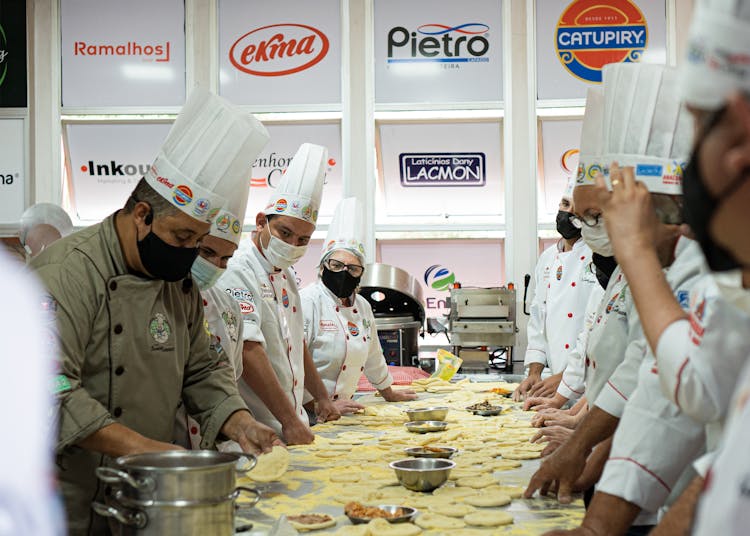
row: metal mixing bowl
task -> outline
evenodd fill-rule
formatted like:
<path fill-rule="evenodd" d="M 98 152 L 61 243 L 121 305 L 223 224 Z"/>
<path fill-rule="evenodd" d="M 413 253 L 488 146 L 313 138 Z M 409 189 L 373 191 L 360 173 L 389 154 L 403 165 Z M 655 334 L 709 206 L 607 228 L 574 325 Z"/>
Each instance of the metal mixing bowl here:
<path fill-rule="evenodd" d="M 415 491 L 427 492 L 436 489 L 446 482 L 452 468 L 456 465 L 454 461 L 443 459 L 421 458 L 411 458 L 393 462 L 388 465 L 395 471 L 399 483 L 410 490 Z"/>
<path fill-rule="evenodd" d="M 428 408 L 423 408 L 404 410 L 408 416 L 410 421 L 444 421 L 449 409 L 448 407 L 426 407 Z"/>
<path fill-rule="evenodd" d="M 405 423 L 405 427 L 411 432 L 416 433 L 423 433 L 443 431 L 448 427 L 448 423 L 444 421 L 413 421 Z"/>
<path fill-rule="evenodd" d="M 411 447 L 409 448 L 404 448 L 407 455 L 417 458 L 451 458 L 458 449 L 451 447 L 433 447 L 438 450 L 429 450 L 424 447 Z"/>

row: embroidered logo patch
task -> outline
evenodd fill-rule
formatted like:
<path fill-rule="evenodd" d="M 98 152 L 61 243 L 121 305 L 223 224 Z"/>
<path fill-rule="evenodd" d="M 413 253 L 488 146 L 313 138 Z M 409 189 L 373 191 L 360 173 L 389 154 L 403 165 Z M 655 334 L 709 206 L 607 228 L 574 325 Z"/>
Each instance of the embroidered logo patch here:
<path fill-rule="evenodd" d="M 221 313 L 222 319 L 226 327 L 227 332 L 234 343 L 237 341 L 237 319 L 234 314 L 230 311 L 225 311 Z M 252 304 L 247 304 L 253 309 Z"/>
<path fill-rule="evenodd" d="M 337 328 L 335 322 L 331 320 L 320 320 L 319 323 L 319 327 L 320 331 L 324 331 L 333 332 L 337 331 Z"/>
<path fill-rule="evenodd" d="M 171 328 L 164 314 L 160 313 L 156 313 L 149 323 L 149 332 L 154 340 L 158 343 L 163 344 L 167 342 L 171 333 Z"/>
<path fill-rule="evenodd" d="M 284 289 L 286 288 L 282 289 L 282 303 L 285 308 L 289 308 L 289 298 L 286 289 Z"/>
<path fill-rule="evenodd" d="M 352 322 L 348 322 L 347 327 L 349 332 L 351 336 L 355 337 L 359 335 L 359 329 L 357 325 Z"/>

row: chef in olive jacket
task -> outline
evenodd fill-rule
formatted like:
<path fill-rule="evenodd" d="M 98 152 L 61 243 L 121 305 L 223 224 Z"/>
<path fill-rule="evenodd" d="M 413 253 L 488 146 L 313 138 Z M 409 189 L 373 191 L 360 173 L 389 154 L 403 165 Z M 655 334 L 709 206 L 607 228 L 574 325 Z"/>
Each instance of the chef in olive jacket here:
<path fill-rule="evenodd" d="M 245 449 L 268 449 L 279 440 L 272 431 L 254 420 L 238 393 L 233 372 L 223 351 L 209 345 L 199 290 L 188 277 L 200 243 L 225 200 L 213 191 L 221 180 L 241 174 L 248 176 L 252 163 L 245 146 L 255 137 L 249 116 L 222 99 L 198 89 L 189 98 L 146 177 L 139 182 L 124 207 L 102 222 L 56 242 L 30 264 L 49 291 L 41 305 L 56 314 L 60 341 L 60 372 L 54 383 L 59 405 L 59 431 L 56 449 L 59 481 L 67 512 L 70 535 L 107 534 L 107 522 L 93 513 L 90 502 L 104 499 L 105 486 L 96 480 L 95 469 L 121 455 L 178 448 L 171 444 L 176 410 L 183 400 L 187 410 L 200 423 L 203 436 L 202 447 L 211 448 L 220 434 L 236 441 Z"/>

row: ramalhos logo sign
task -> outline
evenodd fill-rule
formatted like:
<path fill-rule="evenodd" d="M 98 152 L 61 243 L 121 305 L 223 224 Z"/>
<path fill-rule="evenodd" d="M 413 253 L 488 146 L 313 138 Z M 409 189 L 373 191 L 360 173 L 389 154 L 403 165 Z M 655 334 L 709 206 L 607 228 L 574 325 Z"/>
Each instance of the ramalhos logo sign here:
<path fill-rule="evenodd" d="M 229 59 L 234 67 L 247 74 L 266 77 L 290 75 L 310 68 L 322 61 L 329 52 L 329 38 L 321 30 L 308 25 L 288 23 L 265 26 L 252 30 L 238 38 L 229 50 Z"/>
<path fill-rule="evenodd" d="M 558 22 L 555 36 L 556 50 L 562 65 L 574 76 L 587 82 L 598 83 L 602 81 L 601 71 L 604 65 L 614 63 L 639 61 L 647 45 L 648 37 L 648 27 L 645 17 L 636 4 L 629 0 L 574 0 L 563 12 Z"/>
<path fill-rule="evenodd" d="M 75 41 L 73 45 L 75 56 L 88 56 L 92 57 L 109 56 L 118 56 L 141 57 L 144 61 L 170 62 L 171 43 L 167 41 L 163 43 L 146 44 L 133 41 L 129 41 L 125 43 L 94 43 L 82 41 Z"/>
<path fill-rule="evenodd" d="M 399 157 L 401 185 L 405 187 L 480 187 L 485 185 L 486 179 L 485 153 L 401 153 Z"/>
<path fill-rule="evenodd" d="M 394 27 L 389 31 L 387 41 L 387 64 L 406 63 L 444 63 L 458 64 L 472 62 L 489 62 L 490 43 L 488 38 L 489 26 L 482 23 L 467 23 L 455 26 L 450 26 L 442 24 L 424 24 L 413 30 L 400 26 Z"/>

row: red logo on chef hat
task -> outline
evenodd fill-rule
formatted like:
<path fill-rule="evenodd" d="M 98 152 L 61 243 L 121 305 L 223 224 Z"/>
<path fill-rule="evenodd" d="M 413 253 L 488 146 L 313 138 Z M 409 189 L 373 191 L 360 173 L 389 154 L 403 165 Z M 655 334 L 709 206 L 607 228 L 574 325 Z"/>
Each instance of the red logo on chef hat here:
<path fill-rule="evenodd" d="M 282 303 L 285 308 L 289 308 L 289 299 L 288 294 L 285 288 L 283 289 L 282 290 Z"/>
<path fill-rule="evenodd" d="M 563 66 L 575 77 L 589 83 L 601 83 L 603 66 L 610 63 L 633 62 L 639 61 L 647 45 L 648 37 L 648 27 L 644 15 L 632 0 L 574 0 L 563 12 L 558 22 L 555 37 L 556 51 Z"/>
<path fill-rule="evenodd" d="M 252 30 L 238 38 L 229 50 L 229 59 L 233 66 L 243 72 L 251 75 L 269 77 L 290 75 L 311 68 L 325 58 L 329 49 L 329 39 L 322 31 L 311 26 L 291 23 L 285 23 L 265 26 Z"/>
<path fill-rule="evenodd" d="M 184 185 L 179 185 L 174 189 L 173 199 L 176 204 L 180 206 L 184 206 L 188 204 L 192 201 L 193 195 L 192 190 L 188 186 Z"/>
<path fill-rule="evenodd" d="M 275 208 L 276 212 L 280 213 L 286 211 L 287 207 L 287 201 L 284 199 L 280 199 L 275 203 Z"/>
<path fill-rule="evenodd" d="M 351 336 L 355 337 L 359 335 L 359 329 L 357 325 L 350 321 L 349 321 L 347 325 L 348 330 Z"/>

